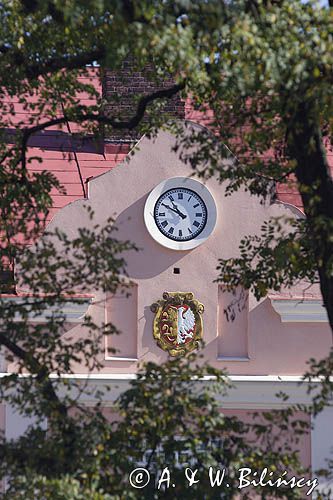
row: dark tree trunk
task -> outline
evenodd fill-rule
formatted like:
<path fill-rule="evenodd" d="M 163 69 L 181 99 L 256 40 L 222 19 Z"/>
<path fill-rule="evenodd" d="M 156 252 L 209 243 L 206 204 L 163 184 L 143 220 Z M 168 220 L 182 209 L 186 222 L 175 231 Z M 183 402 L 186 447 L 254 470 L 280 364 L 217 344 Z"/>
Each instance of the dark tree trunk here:
<path fill-rule="evenodd" d="M 320 286 L 324 304 L 326 308 L 333 336 L 333 184 L 322 138 L 319 122 L 314 103 L 301 102 L 298 106 L 291 122 L 288 127 L 288 144 L 291 155 L 296 161 L 296 175 L 309 227 L 309 234 L 312 244 L 320 281 Z"/>

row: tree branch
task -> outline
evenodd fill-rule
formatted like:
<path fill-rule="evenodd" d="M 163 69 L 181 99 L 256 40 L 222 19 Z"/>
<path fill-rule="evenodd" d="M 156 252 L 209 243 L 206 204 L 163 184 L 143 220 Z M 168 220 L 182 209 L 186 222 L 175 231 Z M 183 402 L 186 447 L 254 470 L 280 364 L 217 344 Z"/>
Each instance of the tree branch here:
<path fill-rule="evenodd" d="M 87 113 L 79 114 L 70 118 L 69 121 L 77 123 L 82 123 L 86 121 L 95 121 L 98 123 L 111 126 L 115 129 L 119 130 L 124 129 L 132 130 L 142 121 L 148 105 L 155 100 L 166 98 L 170 99 L 180 91 L 185 88 L 185 81 L 165 89 L 158 90 L 152 93 L 142 97 L 139 101 L 135 115 L 128 120 L 122 121 L 115 118 L 99 114 Z M 26 170 L 26 151 L 29 138 L 34 134 L 52 126 L 59 125 L 68 122 L 68 117 L 64 116 L 62 117 L 56 118 L 29 128 L 23 129 L 21 145 L 21 161 L 23 170 Z"/>
<path fill-rule="evenodd" d="M 22 52 L 16 49 L 2 45 L 0 48 L 0 52 L 12 61 L 8 61 L 8 65 L 22 66 L 22 71 L 25 77 L 29 79 L 34 79 L 47 74 L 48 73 L 57 71 L 65 68 L 69 70 L 78 69 L 94 62 L 102 59 L 105 57 L 106 51 L 105 47 L 97 47 L 92 51 L 74 55 L 67 55 L 52 58 L 44 62 L 34 64 L 26 65 L 26 58 Z"/>
<path fill-rule="evenodd" d="M 83 67 L 96 61 L 103 59 L 106 53 L 105 47 L 101 47 L 86 53 L 80 54 L 73 56 L 65 56 L 52 59 L 49 60 L 44 63 L 26 66 L 25 71 L 26 77 L 31 79 L 39 77 L 44 75 L 50 72 L 54 72 L 61 69 L 65 68 L 69 70 L 78 69 Z"/>
<path fill-rule="evenodd" d="M 37 359 L 29 353 L 27 352 L 7 337 L 6 333 L 0 332 L 0 343 L 8 349 L 13 354 L 22 361 L 31 373 L 36 375 L 36 380 L 42 384 L 42 392 L 47 401 L 51 404 L 53 409 L 59 413 L 60 415 L 67 416 L 67 409 L 65 405 L 61 403 L 55 391 L 52 383 L 49 377 L 49 373 L 45 365 L 41 365 Z"/>

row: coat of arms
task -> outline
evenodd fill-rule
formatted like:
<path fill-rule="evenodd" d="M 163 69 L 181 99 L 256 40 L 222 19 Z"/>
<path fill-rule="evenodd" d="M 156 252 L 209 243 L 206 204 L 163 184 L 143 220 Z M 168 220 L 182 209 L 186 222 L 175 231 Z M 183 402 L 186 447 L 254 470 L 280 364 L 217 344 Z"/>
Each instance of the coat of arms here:
<path fill-rule="evenodd" d="M 153 334 L 159 346 L 163 349 L 169 352 L 170 356 L 177 356 L 185 354 L 186 351 L 191 351 L 199 347 L 199 343 L 202 338 L 202 314 L 204 310 L 203 304 L 196 300 L 192 292 L 164 292 L 163 299 L 158 301 L 151 306 L 151 310 L 155 313 L 153 328 Z"/>

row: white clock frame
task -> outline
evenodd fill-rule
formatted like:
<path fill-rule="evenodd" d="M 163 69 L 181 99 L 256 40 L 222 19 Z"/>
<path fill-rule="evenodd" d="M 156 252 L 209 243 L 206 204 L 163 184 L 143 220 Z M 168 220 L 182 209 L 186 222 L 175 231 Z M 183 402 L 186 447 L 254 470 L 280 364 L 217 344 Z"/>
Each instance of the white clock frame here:
<path fill-rule="evenodd" d="M 194 179 L 186 177 L 174 177 L 161 182 L 155 187 L 148 196 L 144 209 L 144 219 L 146 227 L 153 239 L 163 246 L 170 249 L 183 251 L 195 248 L 205 242 L 215 228 L 217 217 L 217 211 L 215 201 L 212 195 L 206 186 L 202 183 Z M 191 190 L 198 194 L 206 205 L 207 213 L 207 220 L 204 228 L 197 236 L 190 240 L 186 241 L 177 241 L 170 239 L 161 233 L 155 222 L 154 213 L 155 204 L 162 194 L 167 191 L 176 188 L 186 188 Z"/>

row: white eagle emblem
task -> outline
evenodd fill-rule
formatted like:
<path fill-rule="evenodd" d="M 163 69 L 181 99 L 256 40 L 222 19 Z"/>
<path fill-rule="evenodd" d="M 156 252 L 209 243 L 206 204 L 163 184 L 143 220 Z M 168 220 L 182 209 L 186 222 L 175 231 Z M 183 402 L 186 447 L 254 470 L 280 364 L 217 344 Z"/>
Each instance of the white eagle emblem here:
<path fill-rule="evenodd" d="M 151 305 L 151 309 L 155 314 L 153 326 L 153 333 L 158 345 L 172 356 L 180 356 L 199 348 L 203 333 L 202 315 L 205 307 L 199 301 L 195 299 L 193 292 L 163 292 L 163 300 L 159 300 Z"/>
<path fill-rule="evenodd" d="M 187 338 L 193 338 L 194 329 L 195 325 L 195 317 L 191 309 L 182 306 L 177 309 L 177 344 L 184 344 Z"/>

